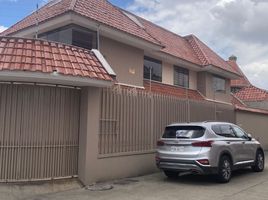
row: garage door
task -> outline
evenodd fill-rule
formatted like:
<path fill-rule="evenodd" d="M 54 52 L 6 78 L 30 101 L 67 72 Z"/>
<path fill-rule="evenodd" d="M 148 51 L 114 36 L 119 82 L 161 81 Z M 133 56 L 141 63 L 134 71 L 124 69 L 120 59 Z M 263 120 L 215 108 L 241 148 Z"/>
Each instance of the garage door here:
<path fill-rule="evenodd" d="M 0 84 L 0 181 L 5 182 L 9 181 L 34 180 L 56 178 L 73 176 L 77 175 L 78 153 L 79 112 L 80 90 L 76 89 L 57 87 L 31 85 L 11 84 Z"/>

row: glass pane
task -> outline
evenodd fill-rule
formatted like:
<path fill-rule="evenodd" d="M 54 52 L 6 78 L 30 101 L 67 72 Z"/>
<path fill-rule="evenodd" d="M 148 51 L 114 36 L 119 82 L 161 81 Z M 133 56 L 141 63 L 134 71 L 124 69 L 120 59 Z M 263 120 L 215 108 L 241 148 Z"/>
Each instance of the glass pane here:
<path fill-rule="evenodd" d="M 90 49 L 96 48 L 96 37 L 94 37 L 94 33 L 87 32 L 73 29 L 73 36 L 72 43 L 73 45 L 88 49 L 92 50 Z"/>
<path fill-rule="evenodd" d="M 151 58 L 145 57 L 144 60 L 144 78 L 146 79 L 150 79 L 150 78 L 155 81 L 163 82 L 162 81 L 162 65 L 161 61 L 156 60 Z M 151 78 L 150 76 L 150 70 L 151 72 Z"/>
<path fill-rule="evenodd" d="M 205 132 L 205 129 L 203 127 L 195 126 L 171 126 L 173 127 L 168 127 L 166 128 L 164 133 L 163 138 L 187 138 L 185 139 L 199 138 L 203 136 Z"/>
<path fill-rule="evenodd" d="M 218 77 L 213 77 L 213 87 L 214 91 L 225 91 L 225 81 L 226 83 L 225 79 Z"/>
<path fill-rule="evenodd" d="M 189 70 L 187 69 L 175 66 L 174 69 L 174 85 L 175 85 L 188 88 L 189 86 Z"/>

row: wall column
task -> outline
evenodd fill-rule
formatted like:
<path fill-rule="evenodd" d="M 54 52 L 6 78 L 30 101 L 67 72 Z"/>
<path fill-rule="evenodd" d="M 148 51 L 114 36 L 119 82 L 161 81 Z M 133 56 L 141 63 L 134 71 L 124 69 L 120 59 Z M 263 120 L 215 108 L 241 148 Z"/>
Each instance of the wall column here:
<path fill-rule="evenodd" d="M 101 91 L 101 88 L 90 87 L 86 87 L 82 89 L 81 96 L 81 101 L 80 122 L 79 145 L 78 169 L 78 176 L 81 181 L 86 185 L 90 184 L 90 183 L 94 182 L 93 177 L 95 171 L 98 154 L 98 140 L 100 116 Z"/>

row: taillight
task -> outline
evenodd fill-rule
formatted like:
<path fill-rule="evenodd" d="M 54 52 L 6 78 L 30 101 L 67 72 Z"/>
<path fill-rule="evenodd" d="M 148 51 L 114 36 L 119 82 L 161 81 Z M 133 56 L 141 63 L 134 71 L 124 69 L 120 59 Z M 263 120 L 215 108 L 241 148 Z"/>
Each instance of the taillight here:
<path fill-rule="evenodd" d="M 157 146 L 164 146 L 166 144 L 162 141 L 161 140 L 157 141 Z"/>
<path fill-rule="evenodd" d="M 199 142 L 194 142 L 193 141 L 192 146 L 197 147 L 212 147 L 212 143 L 215 141 L 197 141 Z"/>
<path fill-rule="evenodd" d="M 197 162 L 203 165 L 209 165 L 209 160 L 207 159 L 199 159 L 201 160 L 197 160 Z"/>

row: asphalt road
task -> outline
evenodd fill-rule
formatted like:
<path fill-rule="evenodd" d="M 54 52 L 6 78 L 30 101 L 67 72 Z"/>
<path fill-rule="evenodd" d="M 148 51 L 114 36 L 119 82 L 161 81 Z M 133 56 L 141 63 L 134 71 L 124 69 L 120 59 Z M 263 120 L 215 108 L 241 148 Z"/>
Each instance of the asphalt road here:
<path fill-rule="evenodd" d="M 154 174 L 140 177 L 104 183 L 92 186 L 88 189 L 82 188 L 76 180 L 64 181 L 57 181 L 53 183 L 31 184 L 26 185 L 22 184 L 0 184 L 0 200 L 20 200 L 24 199 L 35 200 L 91 200 L 141 200 L 169 200 L 173 199 L 186 200 L 256 200 L 268 200 L 268 162 L 266 162 L 267 168 L 261 173 L 255 173 L 248 169 L 241 170 L 234 173 L 231 182 L 226 184 L 218 184 L 213 177 L 199 176 L 188 176 L 180 177 L 175 180 L 169 180 L 161 173 Z"/>

